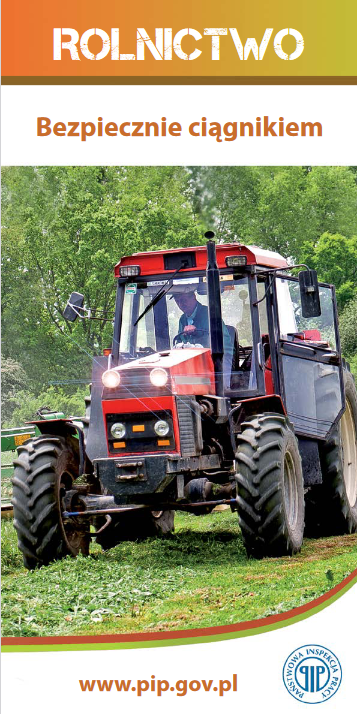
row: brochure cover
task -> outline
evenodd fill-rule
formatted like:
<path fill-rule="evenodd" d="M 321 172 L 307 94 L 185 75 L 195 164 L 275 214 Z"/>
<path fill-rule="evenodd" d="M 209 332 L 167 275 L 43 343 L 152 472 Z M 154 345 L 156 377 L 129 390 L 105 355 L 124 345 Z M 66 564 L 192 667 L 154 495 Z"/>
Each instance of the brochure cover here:
<path fill-rule="evenodd" d="M 197 710 L 300 712 L 309 704 L 325 704 L 325 711 L 340 712 L 355 705 L 355 615 L 357 600 L 357 290 L 356 5 L 350 0 L 289 3 L 240 2 L 125 3 L 64 0 L 59 4 L 2 1 L 2 407 L 1 458 L 2 572 L 2 703 L 4 712 L 122 711 Z"/>

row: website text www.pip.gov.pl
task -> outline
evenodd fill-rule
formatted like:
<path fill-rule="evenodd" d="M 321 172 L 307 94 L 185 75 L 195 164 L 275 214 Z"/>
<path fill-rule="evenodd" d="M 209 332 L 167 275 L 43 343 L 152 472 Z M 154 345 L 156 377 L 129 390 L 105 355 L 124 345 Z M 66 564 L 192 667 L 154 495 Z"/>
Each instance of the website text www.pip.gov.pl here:
<path fill-rule="evenodd" d="M 155 675 L 151 675 L 150 679 L 124 680 L 113 679 L 93 680 L 85 680 L 79 679 L 79 685 L 82 692 L 108 692 L 112 691 L 121 693 L 134 692 L 139 697 L 146 693 L 155 695 L 161 697 L 165 692 L 174 693 L 177 697 L 182 697 L 191 692 L 216 693 L 221 697 L 228 692 L 237 692 L 237 674 L 233 674 L 231 679 L 220 679 L 216 682 L 212 679 L 194 679 L 190 680 L 186 679 L 180 679 L 171 684 L 167 679 L 157 679 Z"/>

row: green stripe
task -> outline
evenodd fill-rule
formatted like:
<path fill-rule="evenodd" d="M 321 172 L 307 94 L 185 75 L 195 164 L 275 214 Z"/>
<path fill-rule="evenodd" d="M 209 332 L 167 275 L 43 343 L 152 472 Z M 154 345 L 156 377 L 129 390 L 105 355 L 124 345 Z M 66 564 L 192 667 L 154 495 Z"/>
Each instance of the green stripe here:
<path fill-rule="evenodd" d="M 216 642 L 256 635 L 286 627 L 308 618 L 323 610 L 337 600 L 351 588 L 357 581 L 357 576 L 340 590 L 324 602 L 302 613 L 282 621 L 262 626 L 241 631 L 224 633 L 213 634 L 205 636 L 189 636 L 182 638 L 175 638 L 163 640 L 147 640 L 123 642 L 117 642 L 103 643 L 99 642 L 87 643 L 75 643 L 69 644 L 65 643 L 36 645 L 2 645 L 2 652 L 31 652 L 54 651 L 119 650 L 145 648 L 168 647 L 192 644 Z"/>

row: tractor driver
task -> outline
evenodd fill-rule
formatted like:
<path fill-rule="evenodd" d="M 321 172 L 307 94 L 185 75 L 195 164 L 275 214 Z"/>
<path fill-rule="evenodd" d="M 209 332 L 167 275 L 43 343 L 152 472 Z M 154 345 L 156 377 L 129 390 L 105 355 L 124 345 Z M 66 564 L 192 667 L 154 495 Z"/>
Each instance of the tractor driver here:
<path fill-rule="evenodd" d="M 180 334 L 181 341 L 188 342 L 197 343 L 205 347 L 210 347 L 209 319 L 208 312 L 208 307 L 198 301 L 194 291 L 173 294 L 175 301 L 182 313 L 180 317 L 178 328 L 178 334 Z M 233 350 L 234 348 L 227 328 L 222 320 L 224 347 L 224 369 L 226 386 L 229 387 L 232 366 Z"/>

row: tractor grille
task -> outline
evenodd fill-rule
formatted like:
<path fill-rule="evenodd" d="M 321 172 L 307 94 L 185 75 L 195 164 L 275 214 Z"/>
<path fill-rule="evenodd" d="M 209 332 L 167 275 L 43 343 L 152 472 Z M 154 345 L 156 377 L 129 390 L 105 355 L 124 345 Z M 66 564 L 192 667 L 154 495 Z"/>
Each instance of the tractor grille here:
<path fill-rule="evenodd" d="M 104 388 L 103 393 L 103 399 L 130 398 L 139 398 L 165 396 L 171 396 L 171 380 L 170 375 L 167 384 L 163 387 L 157 387 L 151 384 L 149 375 L 153 368 L 151 366 L 150 369 L 140 368 L 127 369 L 120 372 L 121 378 L 120 385 L 115 389 L 108 389 Z"/>
<path fill-rule="evenodd" d="M 148 453 L 173 451 L 175 448 L 175 443 L 172 413 L 171 411 L 161 410 L 153 412 L 141 412 L 134 414 L 107 414 L 107 431 L 109 450 L 110 454 L 123 455 L 127 453 Z M 169 425 L 169 429 L 168 434 L 164 437 L 158 436 L 154 430 L 154 426 L 158 420 L 165 420 Z M 126 429 L 126 433 L 121 439 L 112 435 L 110 429 L 115 422 L 119 422 L 124 424 Z"/>
<path fill-rule="evenodd" d="M 182 457 L 194 456 L 196 455 L 195 432 L 195 414 L 193 410 L 191 398 L 177 397 L 176 400 L 176 405 L 178 417 L 180 438 L 181 451 Z"/>

